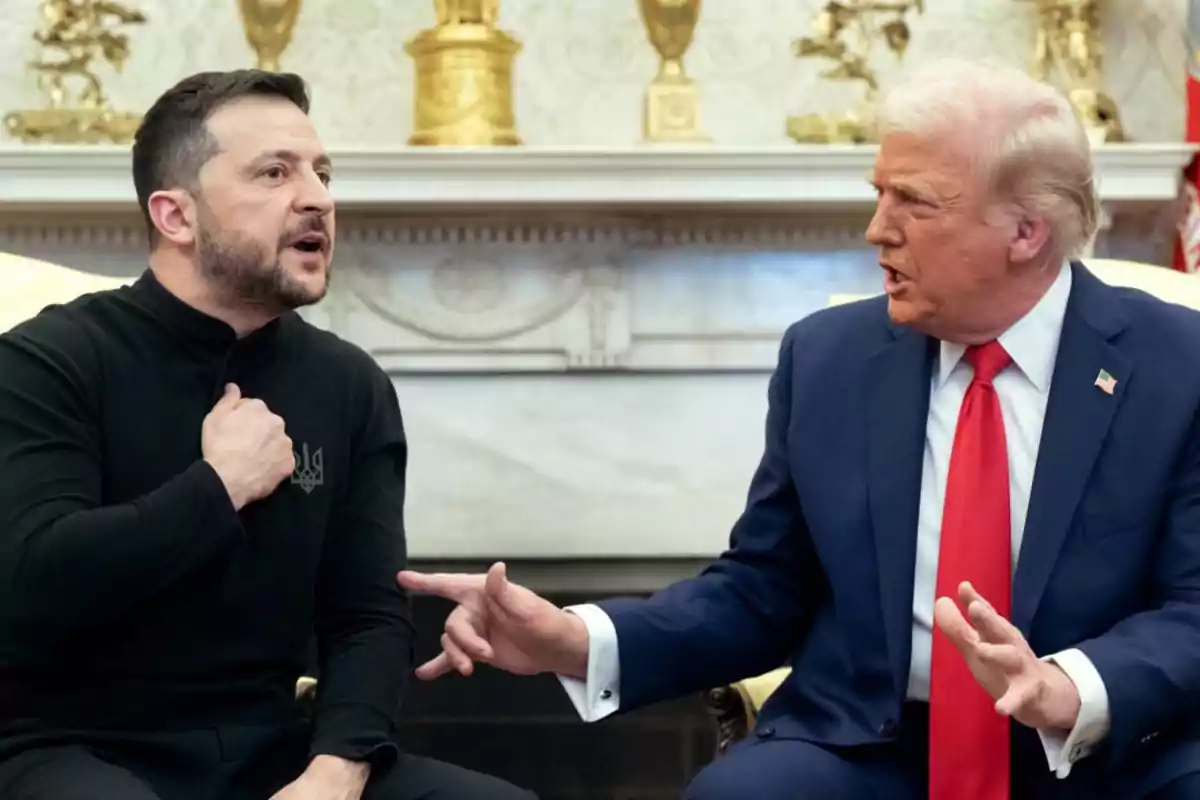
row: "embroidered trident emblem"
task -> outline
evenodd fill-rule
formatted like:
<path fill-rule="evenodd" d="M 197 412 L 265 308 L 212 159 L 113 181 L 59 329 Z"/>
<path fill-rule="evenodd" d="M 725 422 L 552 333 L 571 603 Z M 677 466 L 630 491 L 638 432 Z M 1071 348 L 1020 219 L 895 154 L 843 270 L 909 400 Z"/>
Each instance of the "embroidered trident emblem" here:
<path fill-rule="evenodd" d="M 324 484 L 323 457 L 323 450 L 319 447 L 310 454 L 308 443 L 303 443 L 301 453 L 294 453 L 296 465 L 290 482 L 297 485 L 306 493 L 310 494 L 316 487 Z"/>

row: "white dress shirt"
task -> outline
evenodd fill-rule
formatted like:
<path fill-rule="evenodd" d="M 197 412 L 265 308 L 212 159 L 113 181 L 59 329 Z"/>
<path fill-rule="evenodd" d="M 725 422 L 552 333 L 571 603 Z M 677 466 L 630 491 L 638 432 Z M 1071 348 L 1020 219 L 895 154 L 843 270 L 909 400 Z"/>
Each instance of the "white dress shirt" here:
<path fill-rule="evenodd" d="M 1010 482 L 1012 565 L 1014 571 L 1020 549 L 1045 413 L 1063 321 L 1071 285 L 1071 268 L 1065 264 L 1055 282 L 1033 309 L 998 338 L 1014 362 L 993 380 L 1005 426 Z M 972 367 L 963 358 L 966 346 L 942 342 L 938 361 L 933 371 L 923 464 L 914 583 L 912 648 L 907 696 L 911 700 L 928 701 L 932 649 L 933 608 L 945 486 L 960 406 L 972 377 Z M 1109 729 L 1108 697 L 1104 683 L 1090 660 L 1080 651 L 1072 649 L 1048 656 L 1070 677 L 1079 692 L 1081 704 L 1076 726 L 1069 734 L 1039 732 L 1050 769 L 1061 778 L 1068 776 L 1071 764 L 1086 756 Z M 589 654 L 586 681 L 559 676 L 568 695 L 582 719 L 594 722 L 619 710 L 619 656 L 615 626 L 603 611 L 591 604 L 569 608 L 584 620 L 589 633 Z"/>

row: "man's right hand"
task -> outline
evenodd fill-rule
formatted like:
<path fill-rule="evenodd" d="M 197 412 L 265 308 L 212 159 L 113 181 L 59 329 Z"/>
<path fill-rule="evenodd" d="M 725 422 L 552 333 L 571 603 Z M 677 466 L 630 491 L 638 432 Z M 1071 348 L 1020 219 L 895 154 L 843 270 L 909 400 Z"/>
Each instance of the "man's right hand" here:
<path fill-rule="evenodd" d="M 442 652 L 416 670 L 418 678 L 431 680 L 454 670 L 469 676 L 476 661 L 488 664 L 511 673 L 525 675 L 546 672 L 586 680 L 589 643 L 586 625 L 578 616 L 563 610 L 526 588 L 507 581 L 505 564 L 496 562 L 485 575 L 449 574 L 428 574 L 402 570 L 396 578 L 402 587 L 414 592 L 434 595 L 456 602 L 457 606 L 447 619 L 441 639 Z"/>
<path fill-rule="evenodd" d="M 284 420 L 270 411 L 261 400 L 243 398 L 236 384 L 227 384 L 224 394 L 204 420 L 202 428 L 202 455 L 222 480 L 236 509 L 240 510 L 245 506 L 272 493 L 283 480 L 293 474 L 295 465 L 292 441 L 286 434 Z"/>

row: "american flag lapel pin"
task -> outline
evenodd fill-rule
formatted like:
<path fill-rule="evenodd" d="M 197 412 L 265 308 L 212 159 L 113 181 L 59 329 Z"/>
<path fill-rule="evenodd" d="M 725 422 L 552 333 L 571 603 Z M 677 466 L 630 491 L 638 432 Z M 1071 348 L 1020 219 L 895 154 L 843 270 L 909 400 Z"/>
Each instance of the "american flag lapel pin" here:
<path fill-rule="evenodd" d="M 1117 380 L 1105 370 L 1101 369 L 1096 377 L 1094 385 L 1109 395 L 1113 395 L 1117 384 Z"/>

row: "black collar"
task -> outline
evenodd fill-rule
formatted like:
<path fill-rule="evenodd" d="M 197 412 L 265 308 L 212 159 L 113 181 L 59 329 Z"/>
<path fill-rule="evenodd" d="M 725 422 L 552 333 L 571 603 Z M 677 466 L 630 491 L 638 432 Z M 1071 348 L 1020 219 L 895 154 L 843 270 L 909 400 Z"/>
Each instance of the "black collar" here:
<path fill-rule="evenodd" d="M 189 346 L 205 351 L 226 354 L 235 349 L 247 353 L 268 351 L 278 344 L 286 322 L 294 312 L 288 312 L 240 339 L 232 326 L 189 305 L 165 288 L 151 270 L 147 269 L 130 287 L 133 299 L 156 320 Z"/>

